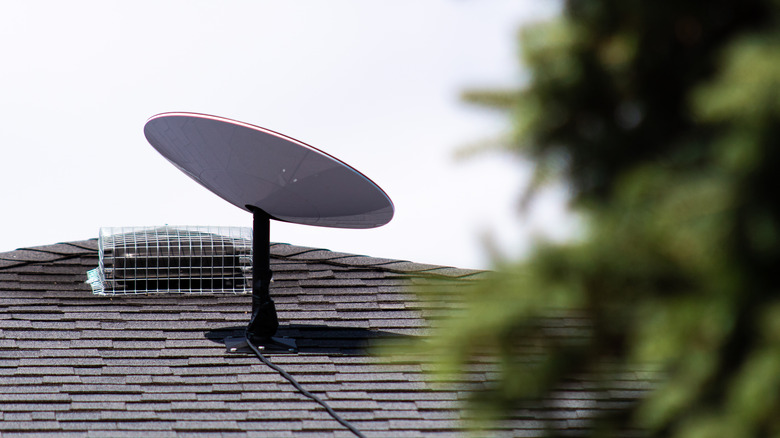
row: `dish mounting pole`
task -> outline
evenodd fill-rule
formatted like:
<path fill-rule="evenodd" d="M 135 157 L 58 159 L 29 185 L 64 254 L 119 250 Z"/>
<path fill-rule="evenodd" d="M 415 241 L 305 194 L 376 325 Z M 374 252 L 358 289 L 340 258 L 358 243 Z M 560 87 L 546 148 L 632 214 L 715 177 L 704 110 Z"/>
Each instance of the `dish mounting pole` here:
<path fill-rule="evenodd" d="M 225 341 L 229 352 L 245 353 L 249 342 L 256 346 L 259 350 L 269 353 L 297 353 L 297 347 L 294 339 L 275 337 L 279 325 L 277 313 L 274 302 L 270 295 L 270 286 L 273 274 L 270 268 L 270 225 L 271 217 L 264 211 L 256 207 L 248 206 L 253 214 L 253 268 L 252 291 L 252 314 L 244 338 L 230 338 Z"/>

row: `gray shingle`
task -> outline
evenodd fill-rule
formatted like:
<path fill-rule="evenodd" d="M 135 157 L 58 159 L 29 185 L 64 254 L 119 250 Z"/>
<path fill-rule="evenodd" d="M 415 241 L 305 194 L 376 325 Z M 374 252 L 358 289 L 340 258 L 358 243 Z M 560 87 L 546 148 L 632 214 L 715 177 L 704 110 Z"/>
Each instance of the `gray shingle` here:
<path fill-rule="evenodd" d="M 49 252 L 27 249 L 20 249 L 15 251 L 0 253 L 0 260 L 16 261 L 21 262 L 49 262 L 64 258 L 62 255 Z"/>
<path fill-rule="evenodd" d="M 352 256 L 348 254 L 319 249 L 320 250 L 316 250 L 308 251 L 288 256 L 289 260 L 304 261 L 331 261 L 335 259 Z"/>
<path fill-rule="evenodd" d="M 273 243 L 272 241 L 270 248 L 270 252 L 272 256 L 288 258 L 296 255 L 308 252 L 315 251 L 322 251 L 321 249 L 304 247 L 300 246 L 291 245 L 283 243 Z"/>
<path fill-rule="evenodd" d="M 222 342 L 225 335 L 242 331 L 249 319 L 251 296 L 202 295 L 101 297 L 92 295 L 84 283 L 85 272 L 97 265 L 97 240 L 57 244 L 0 254 L 0 429 L 3 437 L 19 434 L 70 436 L 273 436 L 351 436 L 317 404 L 299 394 L 282 376 L 259 362 L 255 356 L 226 355 Z M 408 286 L 433 276 L 444 280 L 440 288 L 458 287 L 483 272 L 361 256 L 284 244 L 272 244 L 272 267 L 277 273 L 271 288 L 281 319 L 280 334 L 296 338 L 301 352 L 297 355 L 268 355 L 272 361 L 284 368 L 370 436 L 454 436 L 461 420 L 463 388 L 435 389 L 422 376 L 428 364 L 388 364 L 366 354 L 368 345 L 381 337 L 422 334 L 426 329 L 423 314 L 458 305 L 452 302 L 429 303 L 406 293 Z M 502 426 L 507 436 L 541 436 L 547 423 L 579 431 L 602 411 L 626 406 L 652 386 L 653 370 L 620 378 L 620 385 L 609 392 L 591 390 L 594 382 L 582 381 L 563 389 L 531 414 Z M 574 315 L 563 315 L 549 326 L 550 332 L 565 336 L 587 334 L 588 322 Z M 487 364 L 471 369 L 474 382 L 494 377 L 494 368 Z"/>

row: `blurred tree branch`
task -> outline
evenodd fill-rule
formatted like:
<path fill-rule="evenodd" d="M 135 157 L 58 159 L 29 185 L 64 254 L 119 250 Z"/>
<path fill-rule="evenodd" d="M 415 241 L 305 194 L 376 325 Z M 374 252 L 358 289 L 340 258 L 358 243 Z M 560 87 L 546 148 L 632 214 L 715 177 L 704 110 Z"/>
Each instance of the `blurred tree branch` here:
<path fill-rule="evenodd" d="M 776 272 L 780 261 L 780 4 L 776 0 L 643 2 L 635 0 L 568 0 L 558 20 L 525 28 L 521 34 L 522 56 L 532 78 L 525 89 L 465 92 L 465 100 L 509 113 L 513 132 L 506 148 L 537 163 L 533 188 L 552 180 L 565 180 L 572 189 L 572 208 L 588 219 L 588 236 L 578 243 L 538 246 L 530 259 L 498 266 L 492 277 L 463 292 L 464 309 L 450 318 L 436 319 L 426 345 L 408 346 L 407 351 L 431 354 L 441 375 L 452 379 L 478 357 L 489 356 L 499 365 L 499 381 L 475 391 L 471 406 L 482 420 L 499 418 L 521 402 L 540 401 L 566 379 L 610 366 L 618 372 L 630 372 L 643 364 L 655 364 L 665 377 L 640 403 L 593 429 L 594 436 L 620 435 L 621 430 L 641 428 L 656 436 L 696 437 L 779 436 L 780 432 L 780 279 Z M 588 321 L 578 337 L 555 337 L 545 332 L 545 320 L 576 315 Z"/>

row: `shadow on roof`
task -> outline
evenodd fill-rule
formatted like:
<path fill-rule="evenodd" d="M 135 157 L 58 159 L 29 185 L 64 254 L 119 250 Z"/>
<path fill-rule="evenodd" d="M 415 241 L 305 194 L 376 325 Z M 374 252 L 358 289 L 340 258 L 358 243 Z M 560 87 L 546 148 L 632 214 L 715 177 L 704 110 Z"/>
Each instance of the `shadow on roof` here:
<path fill-rule="evenodd" d="M 413 337 L 385 331 L 351 327 L 334 327 L 323 325 L 297 324 L 288 325 L 280 325 L 276 335 L 280 337 L 289 337 L 295 339 L 300 353 L 336 355 L 366 355 L 368 351 L 376 341 L 397 340 Z M 243 336 L 246 326 L 231 326 L 211 330 L 205 333 L 205 337 L 214 342 L 224 345 L 226 338 L 230 337 Z"/>

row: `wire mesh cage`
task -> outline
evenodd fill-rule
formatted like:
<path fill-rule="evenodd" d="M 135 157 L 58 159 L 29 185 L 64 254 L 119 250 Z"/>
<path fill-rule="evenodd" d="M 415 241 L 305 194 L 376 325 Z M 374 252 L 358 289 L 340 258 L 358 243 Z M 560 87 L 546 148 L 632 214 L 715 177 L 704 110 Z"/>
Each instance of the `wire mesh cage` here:
<path fill-rule="evenodd" d="M 227 293 L 240 294 L 252 292 L 252 228 L 238 227 L 164 226 L 160 227 L 121 227 L 101 228 L 99 238 L 99 264 L 97 268 L 88 272 L 87 282 L 95 294 L 108 295 L 162 293 Z"/>

